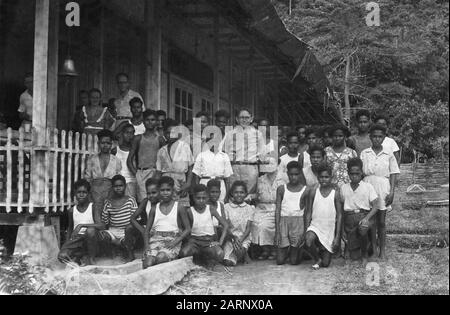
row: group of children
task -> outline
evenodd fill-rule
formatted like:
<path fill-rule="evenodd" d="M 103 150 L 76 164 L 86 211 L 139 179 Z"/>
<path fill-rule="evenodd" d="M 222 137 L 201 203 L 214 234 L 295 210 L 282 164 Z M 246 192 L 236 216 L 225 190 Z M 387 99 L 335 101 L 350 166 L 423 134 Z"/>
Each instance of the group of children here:
<path fill-rule="evenodd" d="M 247 262 L 251 259 L 276 259 L 277 264 L 299 264 L 308 256 L 313 258 L 313 269 L 328 267 L 334 254 L 340 253 L 342 240 L 345 244 L 345 256 L 367 262 L 369 254 L 384 259 L 386 255 L 386 214 L 393 202 L 396 177 L 400 173 L 393 140 L 387 137 L 386 118 L 380 117 L 372 127 L 360 122 L 358 136 L 350 139 L 349 130 L 344 126 L 336 126 L 326 131 L 328 136 L 321 138 L 316 131 L 300 130 L 287 134 L 280 161 L 268 159 L 263 171 L 256 177 L 255 184 L 248 182 L 250 174 L 233 180 L 233 175 L 241 168 L 257 166 L 257 163 L 236 162 L 226 153 L 207 148 L 195 158 L 189 144 L 182 141 L 172 130 L 179 124 L 169 119 L 165 121 L 164 137 L 157 132 L 158 118 L 154 111 L 143 112 L 144 133 L 135 137 L 133 123 L 122 126 L 116 155 L 110 154 L 115 135 L 105 129 L 98 133 L 100 153 L 89 158 L 84 179 L 75 184 L 76 206 L 69 211 L 68 237 L 60 253 L 60 260 L 82 260 L 87 264 L 94 264 L 104 244 L 120 245 L 125 251 L 128 262 L 134 259 L 134 250 L 142 243 L 144 268 L 171 261 L 178 258 L 193 256 L 207 263 L 222 263 L 228 267 Z M 242 110 L 238 116 L 246 125 L 241 129 L 249 133 L 252 116 L 248 110 Z M 357 114 L 358 120 L 371 119 L 370 113 L 363 112 Z M 208 118 L 203 112 L 198 118 Z"/>

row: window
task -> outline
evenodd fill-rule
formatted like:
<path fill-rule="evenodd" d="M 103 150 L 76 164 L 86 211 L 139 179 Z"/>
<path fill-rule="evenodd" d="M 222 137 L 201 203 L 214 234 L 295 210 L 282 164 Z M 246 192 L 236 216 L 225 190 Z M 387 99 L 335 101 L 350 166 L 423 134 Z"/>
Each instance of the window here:
<path fill-rule="evenodd" d="M 211 123 L 213 122 L 214 110 L 214 104 L 206 99 L 202 99 L 202 112 L 206 112 L 209 113 L 209 116 L 208 116 Z"/>
<path fill-rule="evenodd" d="M 181 88 L 175 88 L 175 105 L 174 103 L 175 111 L 175 118 L 178 122 L 183 123 L 193 118 L 193 94 Z"/>

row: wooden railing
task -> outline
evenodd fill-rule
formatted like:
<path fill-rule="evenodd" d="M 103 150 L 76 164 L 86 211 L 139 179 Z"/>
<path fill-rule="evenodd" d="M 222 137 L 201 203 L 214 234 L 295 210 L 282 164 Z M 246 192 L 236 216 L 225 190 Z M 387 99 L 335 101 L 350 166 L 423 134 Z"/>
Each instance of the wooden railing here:
<path fill-rule="evenodd" d="M 88 156 L 98 152 L 97 139 L 91 135 L 47 129 L 45 139 L 45 145 L 37 146 L 37 132 L 33 129 L 31 133 L 27 133 L 22 129 L 15 131 L 9 129 L 0 131 L 0 211 L 2 207 L 8 213 L 15 212 L 19 213 L 28 212 L 33 213 L 38 207 L 48 213 L 62 211 L 73 205 L 73 198 L 72 189 L 73 183 L 82 178 Z M 37 181 L 44 184 L 42 189 L 39 185 L 33 185 Z M 38 155 L 44 162 L 38 162 Z"/>

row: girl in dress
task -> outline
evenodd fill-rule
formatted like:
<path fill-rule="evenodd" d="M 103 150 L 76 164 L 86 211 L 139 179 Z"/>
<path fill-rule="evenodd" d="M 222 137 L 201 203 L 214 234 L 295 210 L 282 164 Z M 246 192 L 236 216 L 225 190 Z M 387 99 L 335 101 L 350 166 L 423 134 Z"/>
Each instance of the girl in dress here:
<path fill-rule="evenodd" d="M 351 159 L 357 157 L 357 152 L 347 147 L 346 142 L 347 139 L 350 134 L 348 128 L 342 125 L 338 125 L 332 128 L 331 133 L 333 140 L 333 146 L 325 148 L 326 154 L 327 163 L 332 167 L 333 171 L 332 183 L 339 188 L 343 185 L 350 182 L 350 179 L 347 170 L 347 162 Z"/>
<path fill-rule="evenodd" d="M 89 93 L 89 105 L 82 107 L 81 116 L 80 114 L 82 120 L 80 124 L 84 133 L 89 134 L 95 135 L 100 131 L 106 129 L 110 129 L 114 123 L 114 119 L 107 107 L 103 107 L 101 102 L 102 98 L 102 94 L 100 90 L 96 89 L 92 89 Z"/>
<path fill-rule="evenodd" d="M 313 257 L 314 261 L 313 269 L 317 270 L 322 267 L 327 268 L 331 264 L 332 254 L 339 246 L 341 237 L 342 215 L 342 205 L 340 199 L 340 195 L 333 186 L 331 182 L 332 176 L 332 168 L 325 164 L 321 164 L 318 168 L 319 185 L 308 188 L 306 200 L 305 222 L 306 238 L 306 246 L 308 250 Z"/>
<path fill-rule="evenodd" d="M 260 260 L 273 259 L 276 257 L 272 254 L 274 245 L 275 233 L 275 212 L 276 194 L 279 182 L 277 179 L 277 162 L 273 159 L 269 159 L 270 164 L 266 165 L 266 174 L 259 178 L 258 183 L 257 195 L 255 200 L 257 205 L 255 212 L 254 223 L 252 227 L 252 239 L 254 244 L 262 248 L 262 253 L 259 258 Z"/>
<path fill-rule="evenodd" d="M 225 214 L 230 226 L 229 228 L 231 240 L 226 243 L 224 247 L 225 256 L 224 259 L 224 265 L 229 266 L 235 266 L 237 263 L 246 261 L 248 258 L 248 250 L 251 244 L 251 227 L 254 220 L 254 214 L 255 210 L 253 206 L 249 205 L 245 201 L 248 195 L 247 185 L 241 181 L 236 181 L 232 186 L 230 190 L 230 194 L 232 198 L 232 202 L 225 205 Z"/>

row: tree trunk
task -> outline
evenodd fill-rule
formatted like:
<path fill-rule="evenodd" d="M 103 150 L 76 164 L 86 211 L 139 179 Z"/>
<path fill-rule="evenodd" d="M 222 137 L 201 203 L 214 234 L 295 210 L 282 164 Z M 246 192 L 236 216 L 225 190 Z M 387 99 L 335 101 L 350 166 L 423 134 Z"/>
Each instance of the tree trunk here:
<path fill-rule="evenodd" d="M 350 66 L 351 59 L 349 55 L 347 58 L 346 56 L 346 65 L 345 84 L 345 117 L 347 121 L 348 125 L 350 123 L 351 117 L 350 94 L 350 82 L 351 64 Z"/>

